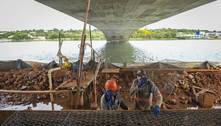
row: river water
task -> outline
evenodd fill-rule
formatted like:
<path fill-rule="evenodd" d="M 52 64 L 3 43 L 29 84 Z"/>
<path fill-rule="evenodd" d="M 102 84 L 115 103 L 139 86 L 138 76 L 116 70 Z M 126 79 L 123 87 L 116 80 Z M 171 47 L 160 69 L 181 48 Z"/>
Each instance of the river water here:
<path fill-rule="evenodd" d="M 153 40 L 151 41 L 133 41 L 122 43 L 108 43 L 105 41 L 93 41 L 93 48 L 106 59 L 107 62 L 122 63 L 126 62 L 129 63 L 140 63 L 152 61 L 171 61 L 175 60 L 182 61 L 221 61 L 221 40 Z M 32 42 L 0 42 L 0 60 L 15 60 L 17 59 L 28 60 L 45 62 L 49 62 L 53 60 L 58 61 L 58 57 L 56 56 L 58 49 L 58 41 L 42 41 L 40 42 L 34 41 Z M 80 41 L 64 41 L 62 48 L 62 53 L 68 57 L 73 61 L 77 61 L 79 54 L 79 45 Z M 85 53 L 85 61 L 90 60 L 90 49 L 91 48 L 87 47 Z"/>

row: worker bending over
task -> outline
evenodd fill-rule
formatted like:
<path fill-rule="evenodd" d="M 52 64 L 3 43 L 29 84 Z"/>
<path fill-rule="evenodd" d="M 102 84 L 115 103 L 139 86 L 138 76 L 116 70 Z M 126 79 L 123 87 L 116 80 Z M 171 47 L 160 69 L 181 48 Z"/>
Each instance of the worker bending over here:
<path fill-rule="evenodd" d="M 135 101 L 135 109 L 140 110 L 148 110 L 152 109 L 152 110 L 157 117 L 160 113 L 160 107 L 162 103 L 162 99 L 163 99 L 161 94 L 157 86 L 148 78 L 146 74 L 143 70 L 139 70 L 138 72 L 137 70 L 136 77 L 138 77 L 134 80 L 132 85 L 130 89 L 130 95 Z M 154 103 L 153 105 L 153 101 L 157 101 Z"/>

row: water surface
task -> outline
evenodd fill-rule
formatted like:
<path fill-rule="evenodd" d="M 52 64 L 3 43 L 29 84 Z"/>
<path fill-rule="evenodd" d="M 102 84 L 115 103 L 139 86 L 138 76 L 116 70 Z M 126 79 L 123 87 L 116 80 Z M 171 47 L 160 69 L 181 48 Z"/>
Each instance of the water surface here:
<path fill-rule="evenodd" d="M 184 61 L 207 61 L 205 60 L 212 61 L 221 61 L 221 40 L 156 40 L 152 41 L 132 41 L 124 43 L 106 43 L 106 41 L 94 41 L 93 44 L 94 49 L 100 53 L 106 60 L 108 62 L 122 63 L 126 62 L 129 63 L 133 63 L 137 62 L 140 63 L 152 61 L 169 61 L 173 60 Z M 48 41 L 38 42 L 0 42 L 0 60 L 14 60 L 18 59 L 38 61 L 45 62 L 49 62 L 53 60 L 58 61 L 58 57 L 56 56 L 58 49 L 58 42 L 54 41 Z M 62 48 L 62 53 L 68 57 L 73 61 L 77 61 L 79 54 L 79 41 L 64 41 Z M 91 48 L 87 47 L 85 53 L 85 61 L 90 60 L 90 49 Z"/>

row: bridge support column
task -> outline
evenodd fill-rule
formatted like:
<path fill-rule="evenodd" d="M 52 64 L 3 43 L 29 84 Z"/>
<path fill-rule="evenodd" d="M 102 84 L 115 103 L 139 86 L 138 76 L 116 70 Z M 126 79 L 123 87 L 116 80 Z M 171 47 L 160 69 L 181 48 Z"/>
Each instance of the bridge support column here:
<path fill-rule="evenodd" d="M 114 42 L 118 43 L 123 42 L 128 42 L 129 41 L 129 37 L 130 33 L 118 32 L 104 32 L 104 34 L 108 42 Z"/>
<path fill-rule="evenodd" d="M 109 36 L 105 35 L 108 42 L 114 42 L 118 43 L 121 42 L 128 42 L 129 41 L 129 37 L 126 37 L 121 35 L 115 36 L 116 35 L 112 36 Z"/>

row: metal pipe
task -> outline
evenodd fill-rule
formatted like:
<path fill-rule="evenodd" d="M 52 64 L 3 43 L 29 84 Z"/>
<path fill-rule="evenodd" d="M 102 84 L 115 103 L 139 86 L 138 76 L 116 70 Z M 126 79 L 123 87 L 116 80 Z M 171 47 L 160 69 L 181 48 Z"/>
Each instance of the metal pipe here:
<path fill-rule="evenodd" d="M 52 75 L 52 72 L 62 69 L 60 67 L 58 68 L 51 69 L 48 71 L 49 85 L 49 90 L 52 91 L 53 89 L 52 78 L 51 73 Z M 53 93 L 50 93 L 50 99 L 52 106 L 52 110 L 54 110 L 54 98 Z"/>

